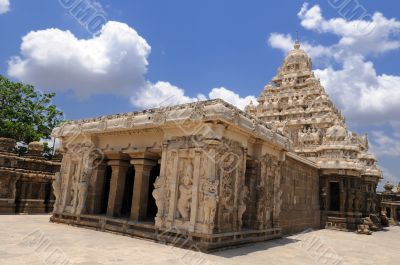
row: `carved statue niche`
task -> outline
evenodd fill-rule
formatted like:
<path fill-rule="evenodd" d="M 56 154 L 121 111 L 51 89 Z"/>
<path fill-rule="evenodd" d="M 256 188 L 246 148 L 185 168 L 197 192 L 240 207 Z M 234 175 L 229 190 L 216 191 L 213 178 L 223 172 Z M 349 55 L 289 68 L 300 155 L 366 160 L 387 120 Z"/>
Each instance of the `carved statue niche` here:
<path fill-rule="evenodd" d="M 86 207 L 86 200 L 88 192 L 88 184 L 86 181 L 82 181 L 77 184 L 78 198 L 78 203 L 76 211 L 76 215 L 77 213 L 79 215 L 83 213 Z"/>
<path fill-rule="evenodd" d="M 204 210 L 204 219 L 203 223 L 206 224 L 210 225 L 214 225 L 215 215 L 216 211 L 217 203 L 219 199 L 218 194 L 218 188 L 219 182 L 218 180 L 214 180 L 208 179 L 204 184 L 204 206 L 203 204 Z"/>
<path fill-rule="evenodd" d="M 68 206 L 74 207 L 76 206 L 77 198 L 78 186 L 77 188 L 78 184 L 75 181 L 75 179 L 72 183 L 69 194 L 70 198 L 70 202 L 69 202 Z"/>
<path fill-rule="evenodd" d="M 277 197 L 277 201 L 275 206 L 274 219 L 277 218 L 279 218 L 281 212 L 282 200 L 283 191 L 280 188 L 276 195 Z"/>
<path fill-rule="evenodd" d="M 193 171 L 193 167 L 191 163 L 189 161 L 189 165 L 184 166 L 182 179 L 181 177 L 182 182 L 179 186 L 179 196 L 177 204 L 177 208 L 181 218 L 185 221 L 188 221 L 190 218 L 190 208 L 192 196 L 192 187 Z"/>
<path fill-rule="evenodd" d="M 362 209 L 362 202 L 361 204 L 362 198 L 362 192 L 361 194 L 360 190 L 356 190 L 355 192 L 354 205 L 354 211 L 361 211 Z"/>
<path fill-rule="evenodd" d="M 349 192 L 348 199 L 348 210 L 351 212 L 355 210 L 354 206 L 355 202 L 355 192 L 356 191 L 352 190 Z"/>
<path fill-rule="evenodd" d="M 243 214 L 245 213 L 247 206 L 248 198 L 249 194 L 249 190 L 247 186 L 244 186 L 240 193 L 238 211 L 239 230 L 240 231 L 243 226 Z"/>
<path fill-rule="evenodd" d="M 346 190 L 342 189 L 344 190 L 341 190 L 340 195 L 340 211 L 344 211 L 348 210 L 346 208 L 346 202 L 348 198 Z"/>
<path fill-rule="evenodd" d="M 321 192 L 321 200 L 322 202 L 321 207 L 322 205 L 322 210 L 323 210 L 327 211 L 328 209 L 328 196 L 327 189 L 326 187 L 322 187 Z"/>
<path fill-rule="evenodd" d="M 61 199 L 61 191 L 62 187 L 61 174 L 62 173 L 58 172 L 55 175 L 55 180 L 52 182 L 53 192 L 55 196 L 54 208 L 54 212 L 58 212 L 59 208 L 60 201 Z"/>
<path fill-rule="evenodd" d="M 268 225 L 271 220 L 272 209 L 271 206 L 273 199 L 272 195 L 273 193 L 273 183 L 272 170 L 271 166 L 273 161 L 271 157 L 268 155 L 264 157 L 262 164 L 262 173 L 259 179 L 259 182 L 256 188 L 257 192 L 257 201 L 258 199 L 257 208 L 257 220 L 259 227 L 257 227 L 261 230 L 265 229 Z"/>
<path fill-rule="evenodd" d="M 157 209 L 157 213 L 156 217 L 159 218 L 163 216 L 162 210 L 162 206 L 165 198 L 165 192 L 164 187 L 165 179 L 159 176 L 158 176 L 155 181 L 153 185 L 154 185 L 154 189 L 152 193 L 152 195 L 154 198 L 156 203 Z"/>
<path fill-rule="evenodd" d="M 303 145 L 316 145 L 320 143 L 320 133 L 318 129 L 310 127 L 308 128 L 304 127 L 303 129 L 298 132 L 298 135 L 299 143 Z"/>

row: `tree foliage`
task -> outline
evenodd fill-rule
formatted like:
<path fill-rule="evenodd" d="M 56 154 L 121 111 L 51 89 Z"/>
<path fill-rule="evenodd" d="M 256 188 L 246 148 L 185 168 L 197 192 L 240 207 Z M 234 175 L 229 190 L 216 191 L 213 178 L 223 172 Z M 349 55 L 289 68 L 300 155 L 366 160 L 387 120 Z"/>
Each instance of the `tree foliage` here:
<path fill-rule="evenodd" d="M 27 143 L 44 139 L 50 138 L 51 130 L 61 122 L 63 113 L 56 108 L 51 102 L 56 93 L 42 93 L 38 91 L 31 85 L 13 82 L 6 78 L 0 75 L 0 137 L 14 138 L 19 142 Z"/>

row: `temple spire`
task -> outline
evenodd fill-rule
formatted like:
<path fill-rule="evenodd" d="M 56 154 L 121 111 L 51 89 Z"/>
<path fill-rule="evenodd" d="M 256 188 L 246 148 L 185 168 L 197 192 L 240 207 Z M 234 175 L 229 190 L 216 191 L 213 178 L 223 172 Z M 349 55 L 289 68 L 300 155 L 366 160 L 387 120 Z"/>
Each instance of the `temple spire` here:
<path fill-rule="evenodd" d="M 298 31 L 296 31 L 296 38 L 294 46 L 294 49 L 299 49 L 300 48 L 300 44 L 298 36 Z"/>

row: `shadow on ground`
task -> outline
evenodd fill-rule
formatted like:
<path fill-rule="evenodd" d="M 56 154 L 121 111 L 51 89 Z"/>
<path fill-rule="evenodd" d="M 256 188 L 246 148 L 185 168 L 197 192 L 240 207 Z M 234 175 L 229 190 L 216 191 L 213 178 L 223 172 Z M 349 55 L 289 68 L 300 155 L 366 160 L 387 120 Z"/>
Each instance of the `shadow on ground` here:
<path fill-rule="evenodd" d="M 264 251 L 272 248 L 279 247 L 289 244 L 294 244 L 300 241 L 301 240 L 285 237 L 284 238 L 267 241 L 263 242 L 253 243 L 243 244 L 245 245 L 239 245 L 228 249 L 218 250 L 216 252 L 208 253 L 211 255 L 227 258 L 231 258 L 239 256 L 244 256 L 255 252 Z"/>

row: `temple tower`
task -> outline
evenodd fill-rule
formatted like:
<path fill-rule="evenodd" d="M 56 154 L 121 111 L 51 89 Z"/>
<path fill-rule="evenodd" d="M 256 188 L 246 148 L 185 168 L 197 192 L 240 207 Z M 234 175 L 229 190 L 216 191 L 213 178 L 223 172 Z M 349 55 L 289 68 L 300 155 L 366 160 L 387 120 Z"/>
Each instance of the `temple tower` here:
<path fill-rule="evenodd" d="M 285 58 L 277 74 L 261 93 L 256 107 L 252 102 L 245 108 L 247 112 L 270 124 L 275 130 L 280 131 L 291 139 L 296 153 L 317 163 L 320 169 L 320 202 L 322 214 L 322 222 L 326 227 L 344 230 L 354 230 L 361 217 L 376 212 L 376 187 L 381 177 L 381 172 L 376 166 L 376 158 L 368 152 L 368 140 L 367 135 L 360 136 L 348 131 L 344 117 L 329 97 L 324 88 L 314 74 L 311 59 L 296 40 L 294 47 Z"/>

